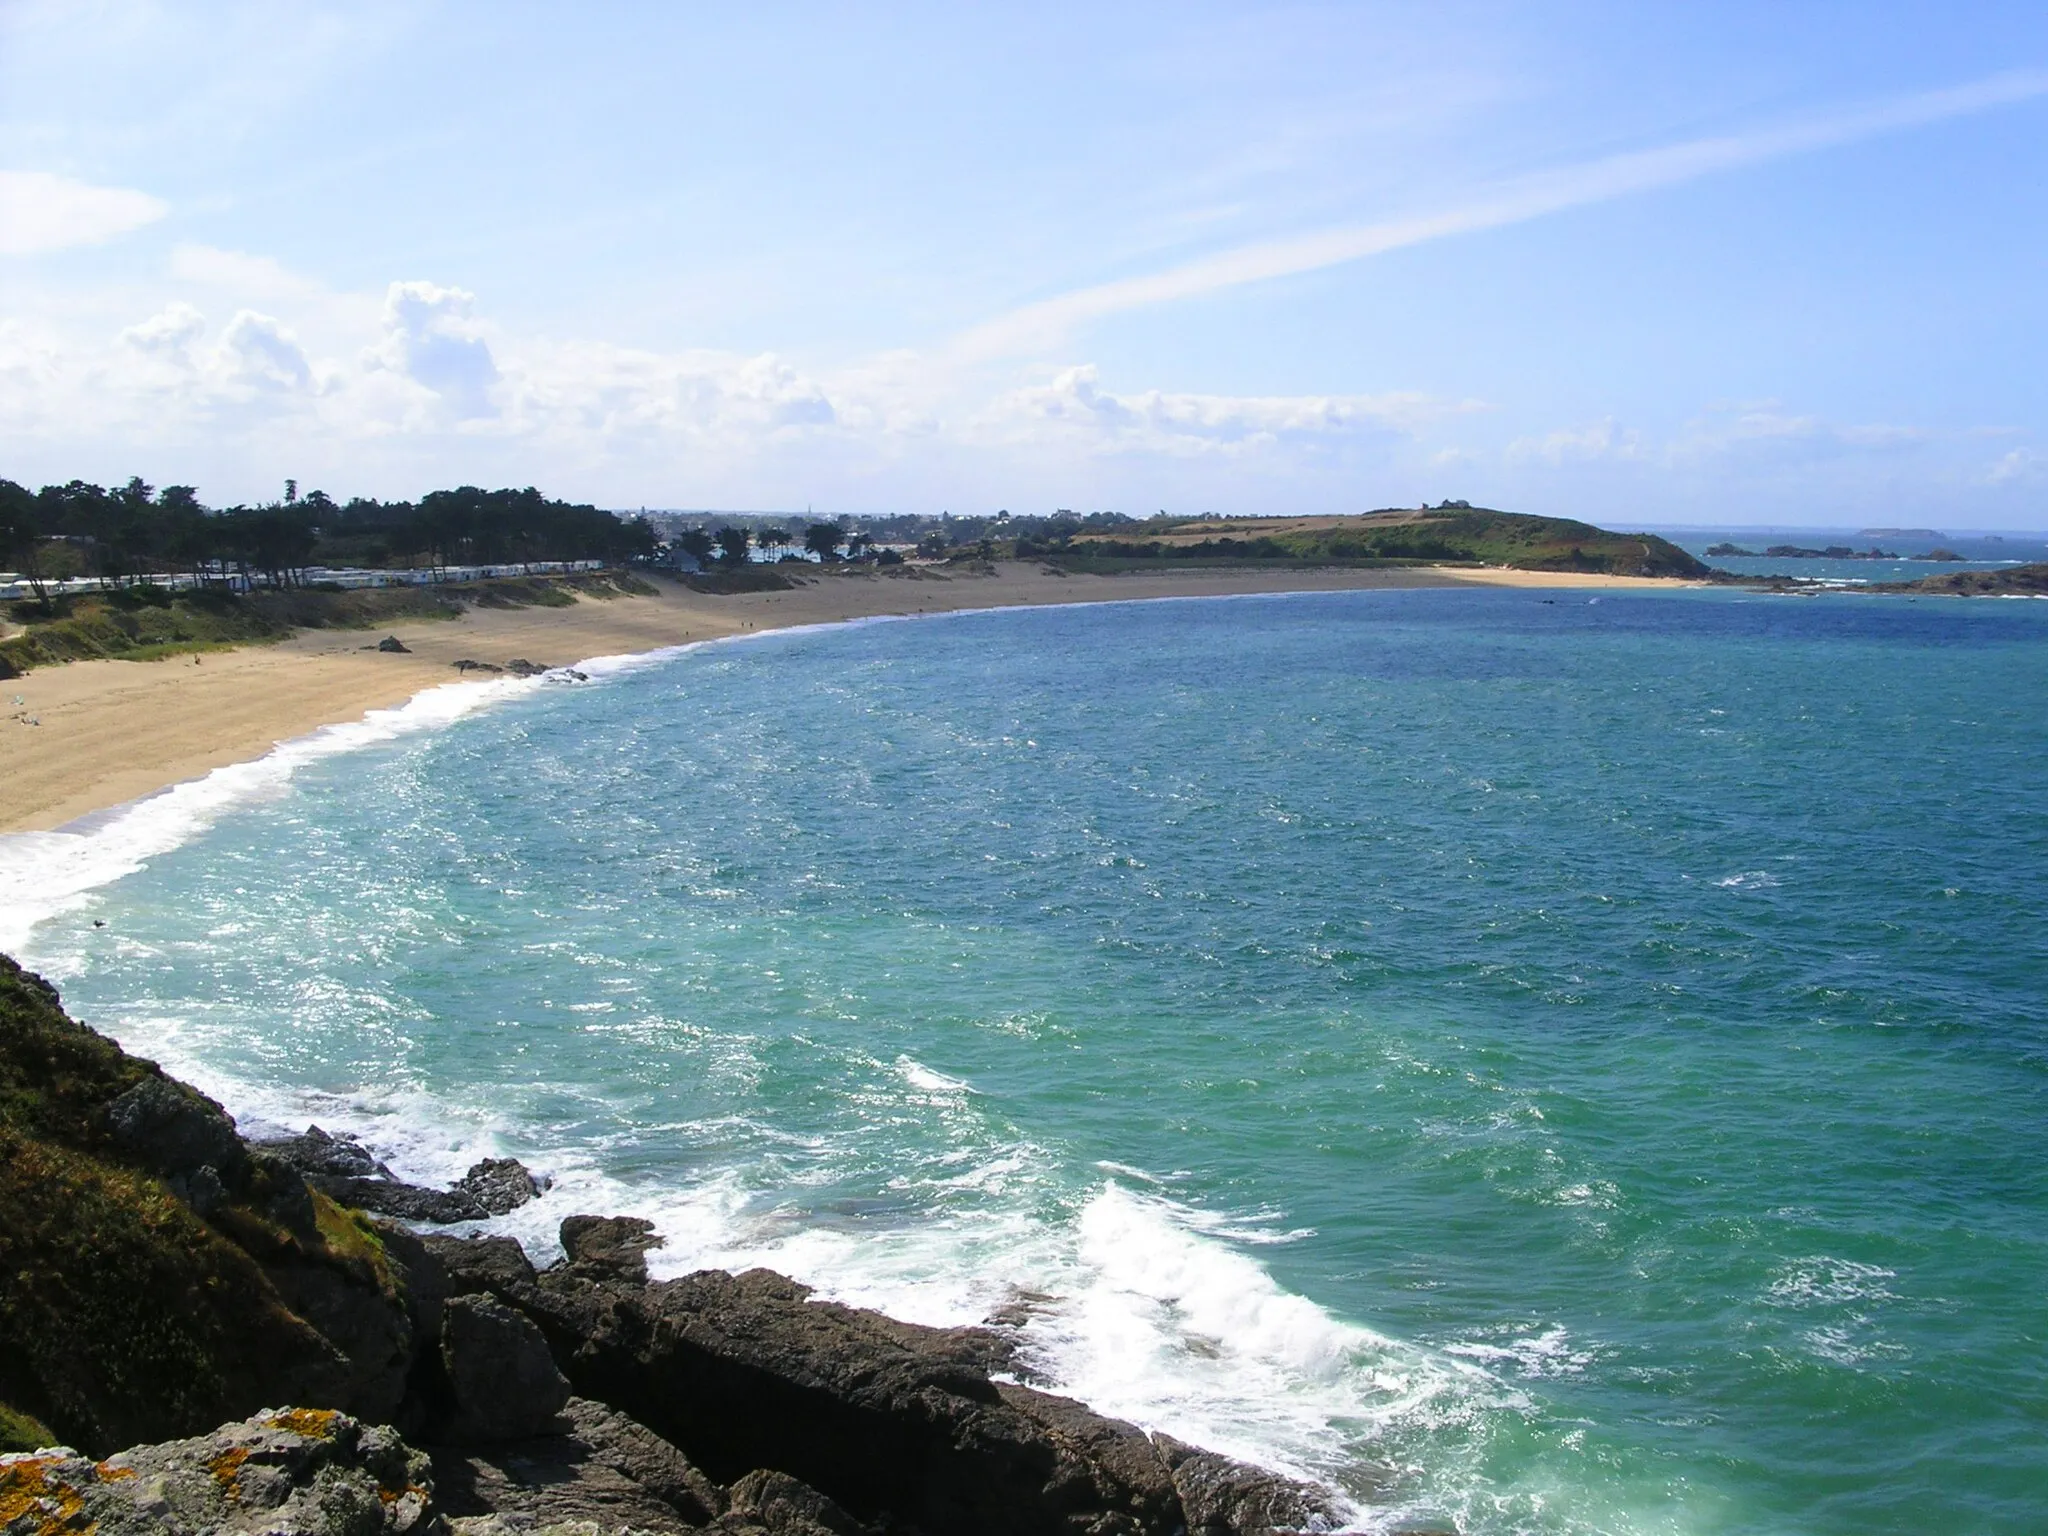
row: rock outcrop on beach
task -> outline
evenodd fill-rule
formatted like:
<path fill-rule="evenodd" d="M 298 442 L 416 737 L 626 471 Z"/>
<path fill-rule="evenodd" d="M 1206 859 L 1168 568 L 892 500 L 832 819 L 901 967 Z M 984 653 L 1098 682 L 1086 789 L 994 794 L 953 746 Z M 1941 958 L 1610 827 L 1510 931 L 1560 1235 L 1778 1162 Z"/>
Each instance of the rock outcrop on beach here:
<path fill-rule="evenodd" d="M 49 986 L 0 956 L 0 1449 L 79 1445 L 0 1460 L 0 1534 L 252 1531 L 484 1535 L 700 1531 L 807 1536 L 973 1532 L 1028 1536 L 1224 1536 L 1336 1528 L 1339 1509 L 1323 1491 L 1147 1432 L 1015 1381 L 1014 1333 L 1000 1327 L 934 1329 L 827 1302 L 767 1270 L 649 1280 L 646 1255 L 660 1238 L 637 1218 L 571 1214 L 560 1223 L 562 1260 L 539 1269 L 510 1237 L 420 1234 L 337 1203 L 360 1188 L 409 1190 L 366 1147 L 319 1130 L 251 1147 L 219 1106 L 65 1016 Z M 480 1163 L 451 1193 L 486 1213 L 534 1199 L 540 1187 L 516 1162 Z"/>

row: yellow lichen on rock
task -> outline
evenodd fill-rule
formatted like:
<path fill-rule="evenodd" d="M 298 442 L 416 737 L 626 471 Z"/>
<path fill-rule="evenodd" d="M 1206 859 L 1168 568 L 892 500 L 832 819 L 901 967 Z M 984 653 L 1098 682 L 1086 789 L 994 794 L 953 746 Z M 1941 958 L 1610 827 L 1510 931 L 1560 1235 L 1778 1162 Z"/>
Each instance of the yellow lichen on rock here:
<path fill-rule="evenodd" d="M 0 1529 L 15 1530 L 18 1522 L 34 1521 L 19 1528 L 38 1536 L 90 1536 L 98 1522 L 83 1517 L 84 1492 L 54 1472 L 70 1458 L 54 1455 L 20 1458 L 0 1467 Z"/>
<path fill-rule="evenodd" d="M 239 1478 L 241 1467 L 251 1454 L 251 1448 L 246 1446 L 232 1446 L 207 1461 L 207 1469 L 225 1493 L 232 1499 L 238 1502 L 240 1497 Z"/>
<path fill-rule="evenodd" d="M 287 1431 L 309 1440 L 326 1440 L 333 1437 L 335 1421 L 341 1416 L 335 1411 L 323 1409 L 287 1408 L 265 1415 L 261 1422 L 271 1427 Z"/>

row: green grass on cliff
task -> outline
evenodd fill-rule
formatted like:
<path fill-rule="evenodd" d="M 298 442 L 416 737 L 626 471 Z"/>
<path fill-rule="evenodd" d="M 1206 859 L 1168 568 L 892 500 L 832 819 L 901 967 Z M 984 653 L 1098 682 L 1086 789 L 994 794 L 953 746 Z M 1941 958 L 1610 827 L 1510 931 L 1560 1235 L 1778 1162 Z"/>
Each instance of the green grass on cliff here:
<path fill-rule="evenodd" d="M 48 985 L 0 955 L 0 1445 L 54 1436 L 99 1456 L 132 1443 L 189 1435 L 264 1406 L 285 1362 L 317 1359 L 330 1348 L 311 1326 L 287 1308 L 258 1260 L 195 1214 L 156 1178 L 118 1155 L 105 1130 L 104 1105 L 153 1069 L 65 1015 Z M 354 1266 L 356 1254 L 294 1253 L 298 1261 Z"/>

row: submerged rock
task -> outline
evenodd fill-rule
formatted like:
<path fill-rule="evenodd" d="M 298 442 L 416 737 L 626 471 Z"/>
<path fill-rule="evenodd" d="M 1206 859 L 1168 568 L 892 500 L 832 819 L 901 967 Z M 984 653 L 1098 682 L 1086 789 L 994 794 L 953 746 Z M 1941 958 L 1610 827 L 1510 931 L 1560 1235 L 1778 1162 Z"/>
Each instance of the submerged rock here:
<path fill-rule="evenodd" d="M 0 1459 L 0 1530 L 44 1533 L 92 1533 L 104 1536 L 256 1536 L 397 1536 L 436 1528 L 430 1461 L 387 1428 L 366 1426 L 351 1417 L 325 1410 L 279 1408 L 186 1440 L 134 1447 L 98 1462 L 62 1449 Z"/>

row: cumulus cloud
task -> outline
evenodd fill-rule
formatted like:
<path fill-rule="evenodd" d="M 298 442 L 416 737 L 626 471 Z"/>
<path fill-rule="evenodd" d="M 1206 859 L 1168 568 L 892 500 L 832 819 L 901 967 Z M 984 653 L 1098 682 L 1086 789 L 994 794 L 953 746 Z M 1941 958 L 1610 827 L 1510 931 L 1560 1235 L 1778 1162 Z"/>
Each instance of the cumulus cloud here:
<path fill-rule="evenodd" d="M 467 291 L 423 281 L 391 283 L 387 293 L 383 315 L 383 340 L 370 356 L 372 363 L 409 379 L 443 399 L 458 417 L 473 418 L 494 414 L 490 391 L 500 378 L 495 358 L 473 319 L 474 296 Z"/>
<path fill-rule="evenodd" d="M 292 332 L 276 318 L 245 309 L 238 312 L 224 330 L 216 356 L 227 378 L 238 383 L 269 391 L 305 391 L 313 385 L 313 370 L 305 352 Z"/>
<path fill-rule="evenodd" d="M 178 300 L 147 320 L 122 330 L 118 339 L 121 344 L 152 358 L 186 368 L 193 366 L 192 347 L 205 332 L 206 322 L 203 313 L 191 304 Z"/>
<path fill-rule="evenodd" d="M 24 256 L 104 243 L 164 217 L 169 207 L 163 200 L 141 191 L 97 186 L 44 172 L 0 171 L 0 255 Z"/>

